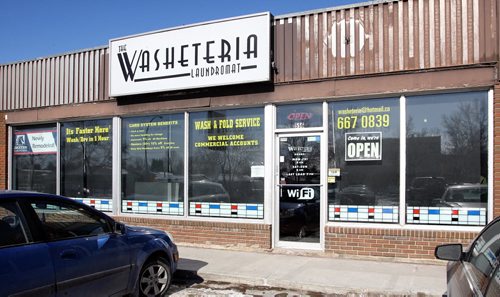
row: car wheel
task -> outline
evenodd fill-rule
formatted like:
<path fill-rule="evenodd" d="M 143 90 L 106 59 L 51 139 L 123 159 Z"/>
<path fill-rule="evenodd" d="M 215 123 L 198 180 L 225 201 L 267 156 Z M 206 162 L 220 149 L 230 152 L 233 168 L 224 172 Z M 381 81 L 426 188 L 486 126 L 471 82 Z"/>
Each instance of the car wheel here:
<path fill-rule="evenodd" d="M 140 274 L 139 279 L 139 290 L 140 296 L 149 297 L 157 297 L 164 296 L 168 289 L 170 285 L 171 281 L 171 270 L 169 265 L 162 258 L 158 258 L 147 262 L 143 267 Z"/>

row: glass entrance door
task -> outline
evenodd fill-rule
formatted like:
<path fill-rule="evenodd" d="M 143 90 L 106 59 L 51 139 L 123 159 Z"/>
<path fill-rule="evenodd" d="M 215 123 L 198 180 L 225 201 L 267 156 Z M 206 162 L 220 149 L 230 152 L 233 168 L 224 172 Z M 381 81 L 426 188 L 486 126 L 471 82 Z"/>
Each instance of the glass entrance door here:
<path fill-rule="evenodd" d="M 321 135 L 317 134 L 306 134 L 308 135 L 288 136 L 278 136 L 279 148 L 279 172 L 277 184 L 278 190 L 277 197 L 279 197 L 279 242 L 320 243 L 320 231 L 321 163 Z"/>

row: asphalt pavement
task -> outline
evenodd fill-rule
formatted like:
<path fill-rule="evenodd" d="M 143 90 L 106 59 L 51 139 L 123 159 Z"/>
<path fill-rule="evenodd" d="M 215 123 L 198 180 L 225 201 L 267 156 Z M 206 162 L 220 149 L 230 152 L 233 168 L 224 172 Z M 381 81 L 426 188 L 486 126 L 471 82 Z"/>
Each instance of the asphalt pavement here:
<path fill-rule="evenodd" d="M 326 294 L 343 294 L 351 296 L 441 296 L 446 290 L 446 268 L 445 263 L 404 263 L 391 261 L 375 260 L 336 258 L 317 255 L 303 255 L 299 252 L 295 253 L 283 252 L 255 252 L 213 249 L 202 247 L 179 246 L 180 257 L 179 268 L 180 273 L 196 275 L 205 281 L 214 281 L 257 286 L 266 286 L 286 288 L 297 290 L 320 292 Z"/>

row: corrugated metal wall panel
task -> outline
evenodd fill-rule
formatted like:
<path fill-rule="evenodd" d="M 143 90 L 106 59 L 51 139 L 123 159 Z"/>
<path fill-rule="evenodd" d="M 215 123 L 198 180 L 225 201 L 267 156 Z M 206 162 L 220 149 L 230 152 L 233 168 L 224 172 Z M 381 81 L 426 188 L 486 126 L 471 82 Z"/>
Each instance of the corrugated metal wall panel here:
<path fill-rule="evenodd" d="M 280 83 L 356 75 L 360 75 L 466 65 L 488 62 L 498 62 L 498 47 L 497 0 L 402 0 L 381 2 L 369 5 L 291 15 L 275 18 L 273 31 L 274 43 L 274 57 L 278 72 L 274 76 L 275 82 Z M 26 62 L 0 66 L 0 109 L 10 110 L 108 100 L 109 53 L 107 48 L 99 48 Z"/>
<path fill-rule="evenodd" d="M 485 62 L 494 62 L 498 61 L 497 34 L 497 0 L 405 0 L 403 1 L 390 1 L 359 7 L 292 16 L 279 17 L 275 18 L 275 59 L 279 73 L 275 77 L 275 83 L 343 76 L 369 74 L 475 64 Z"/>
<path fill-rule="evenodd" d="M 101 48 L 31 61 L 5 65 L 0 65 L 0 109 L 5 110 L 22 109 L 88 102 L 110 99 L 107 95 L 107 77 L 107 69 L 106 65 L 107 48 Z"/>

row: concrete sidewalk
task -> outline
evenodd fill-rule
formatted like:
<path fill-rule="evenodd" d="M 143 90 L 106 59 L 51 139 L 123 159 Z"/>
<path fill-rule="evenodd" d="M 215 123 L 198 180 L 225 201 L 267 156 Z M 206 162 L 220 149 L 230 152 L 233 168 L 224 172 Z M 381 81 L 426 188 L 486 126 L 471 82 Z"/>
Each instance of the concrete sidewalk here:
<path fill-rule="evenodd" d="M 328 294 L 343 294 L 389 296 L 441 296 L 446 290 L 446 265 L 419 264 L 347 259 L 294 255 L 265 252 L 248 252 L 179 246 L 180 257 L 179 270 L 186 272 L 193 272 L 205 280 L 244 284 L 257 286 L 261 285 L 299 290 L 312 291 Z"/>

